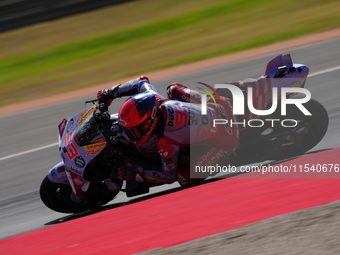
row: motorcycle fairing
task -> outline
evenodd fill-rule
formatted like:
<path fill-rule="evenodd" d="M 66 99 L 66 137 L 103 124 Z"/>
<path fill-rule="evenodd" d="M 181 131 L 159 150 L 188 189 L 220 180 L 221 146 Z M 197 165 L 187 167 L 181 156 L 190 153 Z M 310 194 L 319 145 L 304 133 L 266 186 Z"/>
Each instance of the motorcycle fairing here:
<path fill-rule="evenodd" d="M 309 68 L 307 66 L 300 64 L 293 64 L 290 54 L 284 55 L 278 55 L 268 62 L 265 74 L 256 79 L 247 78 L 236 82 L 228 82 L 230 83 L 244 88 L 246 94 L 248 86 L 253 88 L 253 93 L 252 93 L 254 108 L 260 110 L 264 110 L 268 108 L 271 104 L 272 100 L 272 94 L 273 88 L 278 88 L 278 99 L 282 98 L 281 97 L 281 87 L 304 87 L 307 76 L 309 72 Z M 251 119 L 256 119 L 260 117 L 250 112 L 248 107 L 243 118 L 247 121 Z M 283 72 L 281 76 L 277 76 L 278 72 L 278 68 L 283 66 L 287 66 L 287 70 Z M 293 96 L 295 94 L 290 94 L 289 97 Z M 246 129 L 246 127 L 242 129 Z"/>
<path fill-rule="evenodd" d="M 276 72 L 278 67 L 285 66 L 289 67 L 293 66 L 293 63 L 290 54 L 288 54 L 282 55 L 282 54 L 275 57 L 268 62 L 266 69 L 265 74 L 270 75 L 270 73 L 274 72 L 274 71 Z"/>
<path fill-rule="evenodd" d="M 306 66 L 301 64 L 293 64 L 290 54 L 285 55 L 279 55 L 274 58 L 268 62 L 266 70 L 265 75 L 260 77 L 261 78 L 266 77 L 268 81 L 267 81 L 272 87 L 276 87 L 280 92 L 282 87 L 303 87 L 306 79 L 310 69 Z M 277 76 L 278 72 L 278 68 L 285 66 L 288 68 L 285 72 L 282 72 L 282 76 Z"/>
<path fill-rule="evenodd" d="M 65 167 L 65 172 L 74 193 L 78 195 L 85 193 L 89 186 L 89 182 L 84 179 L 84 171 L 89 162 L 97 156 L 106 146 L 106 141 L 94 119 L 93 114 L 96 109 L 96 106 L 92 106 L 87 108 L 68 120 L 67 125 L 63 133 L 60 144 L 60 155 L 63 160 Z"/>
<path fill-rule="evenodd" d="M 65 131 L 67 123 L 67 120 L 65 119 L 64 118 L 58 126 L 59 131 L 58 135 L 59 147 L 60 148 L 61 143 L 61 139 Z"/>

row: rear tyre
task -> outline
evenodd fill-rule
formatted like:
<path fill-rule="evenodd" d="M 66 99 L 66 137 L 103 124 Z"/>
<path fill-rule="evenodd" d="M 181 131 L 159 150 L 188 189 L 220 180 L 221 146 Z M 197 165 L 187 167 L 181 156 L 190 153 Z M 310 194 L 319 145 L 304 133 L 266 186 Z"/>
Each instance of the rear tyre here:
<path fill-rule="evenodd" d="M 287 112 L 286 116 L 281 116 L 281 109 L 278 108 L 275 113 L 271 117 L 274 119 L 293 119 L 298 121 L 298 125 L 294 130 L 301 133 L 301 139 L 295 146 L 291 146 L 284 154 L 285 157 L 298 155 L 302 154 L 316 146 L 323 138 L 327 131 L 329 122 L 329 118 L 326 109 L 317 101 L 313 99 L 302 105 L 313 115 L 309 116 L 304 115 L 295 105 L 287 105 Z M 304 98 L 304 95 L 299 94 L 291 98 Z"/>

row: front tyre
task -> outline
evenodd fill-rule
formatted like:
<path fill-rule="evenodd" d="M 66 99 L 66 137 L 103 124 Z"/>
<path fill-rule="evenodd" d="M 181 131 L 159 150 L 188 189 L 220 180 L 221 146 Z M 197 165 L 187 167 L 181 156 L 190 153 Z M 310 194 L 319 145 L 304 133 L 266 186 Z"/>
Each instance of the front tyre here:
<path fill-rule="evenodd" d="M 70 195 L 72 193 L 72 189 L 70 185 L 55 183 L 49 180 L 50 179 L 46 176 L 42 182 L 40 188 L 40 195 L 41 199 L 46 206 L 51 209 L 58 212 L 63 213 L 77 213 L 93 209 L 98 208 L 103 205 L 110 201 L 117 195 L 119 191 L 115 192 L 108 189 L 105 184 L 99 185 L 93 185 L 96 187 L 89 187 L 93 189 L 91 191 L 89 189 L 91 195 L 87 195 L 86 200 L 80 204 L 76 203 L 71 200 Z M 99 190 L 105 195 L 102 195 L 100 200 L 96 200 L 96 197 L 92 196 Z M 121 184 L 117 183 L 121 186 Z"/>

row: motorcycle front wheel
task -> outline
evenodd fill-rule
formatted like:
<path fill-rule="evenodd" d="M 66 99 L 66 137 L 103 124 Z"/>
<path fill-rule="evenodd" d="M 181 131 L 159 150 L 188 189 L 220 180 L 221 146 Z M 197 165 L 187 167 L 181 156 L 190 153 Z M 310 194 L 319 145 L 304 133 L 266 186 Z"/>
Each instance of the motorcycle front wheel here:
<path fill-rule="evenodd" d="M 118 193 L 119 191 L 114 192 L 108 189 L 104 183 L 100 185 L 94 185 L 98 187 L 90 188 L 100 190 L 102 194 L 99 200 L 87 196 L 84 202 L 76 203 L 71 200 L 70 195 L 72 193 L 72 189 L 70 185 L 63 184 L 50 181 L 47 175 L 42 182 L 40 188 L 40 196 L 43 203 L 49 208 L 57 212 L 64 213 L 77 213 L 98 208 L 112 200 Z M 117 184 L 121 187 L 122 183 L 119 179 L 116 184 Z"/>

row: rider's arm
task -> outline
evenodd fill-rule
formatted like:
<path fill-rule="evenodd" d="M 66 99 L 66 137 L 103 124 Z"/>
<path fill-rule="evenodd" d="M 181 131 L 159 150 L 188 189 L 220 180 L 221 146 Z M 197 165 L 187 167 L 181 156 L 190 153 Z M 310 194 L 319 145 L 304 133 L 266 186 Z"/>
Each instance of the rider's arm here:
<path fill-rule="evenodd" d="M 111 88 L 111 92 L 114 98 L 126 96 L 131 96 L 137 94 L 142 93 L 145 91 L 145 87 L 150 87 L 147 85 L 151 85 L 149 79 L 145 76 L 141 76 L 137 78 L 121 84 L 116 85 Z"/>
<path fill-rule="evenodd" d="M 153 85 L 150 84 L 149 79 L 145 76 L 141 76 L 137 78 L 129 81 L 125 83 L 116 85 L 111 88 L 112 89 L 106 90 L 102 90 L 98 91 L 97 96 L 99 100 L 100 103 L 105 103 L 108 105 L 110 105 L 113 99 L 125 96 L 132 96 L 141 93 L 145 93 L 150 92 L 156 95 L 157 100 L 164 99 L 164 97 L 160 95 Z"/>

